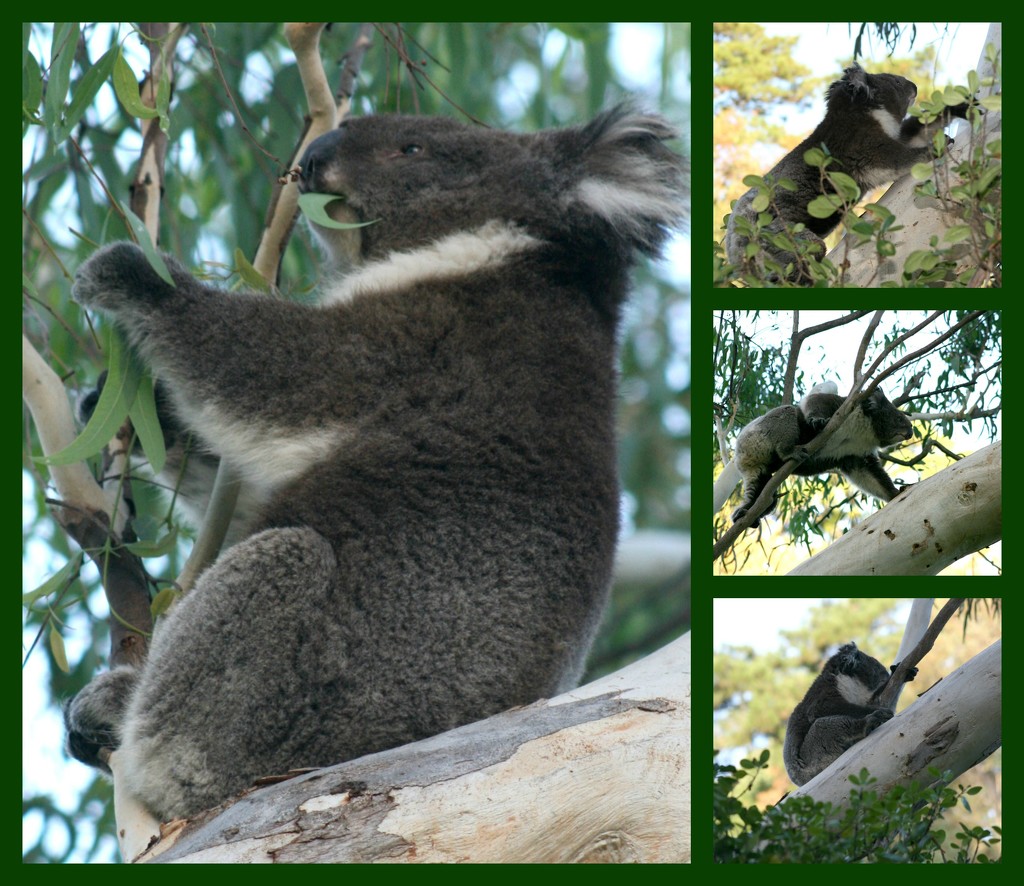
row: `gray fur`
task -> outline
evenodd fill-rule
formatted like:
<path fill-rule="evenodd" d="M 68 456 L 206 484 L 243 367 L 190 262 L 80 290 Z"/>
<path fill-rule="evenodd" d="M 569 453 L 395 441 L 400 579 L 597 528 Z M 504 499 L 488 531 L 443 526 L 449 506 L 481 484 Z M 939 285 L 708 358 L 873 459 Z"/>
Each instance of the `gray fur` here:
<path fill-rule="evenodd" d="M 804 448 L 826 425 L 846 398 L 835 394 L 811 393 L 797 406 L 780 406 L 751 422 L 741 432 L 736 440 L 734 461 L 743 479 L 743 502 L 732 514 L 733 523 L 742 518 L 752 506 L 774 473 L 790 458 L 801 461 L 792 472 L 805 477 L 835 471 L 845 476 L 859 488 L 881 500 L 889 501 L 899 493 L 882 466 L 879 449 L 912 437 L 912 425 L 905 413 L 893 406 L 880 389 L 876 389 L 868 398 L 864 399 L 831 436 L 823 448 L 812 456 L 807 455 Z M 778 497 L 777 492 L 770 505 L 758 516 L 761 520 L 773 510 Z"/>
<path fill-rule="evenodd" d="M 802 786 L 826 768 L 844 752 L 894 716 L 893 709 L 878 704 L 877 700 L 889 679 L 890 673 L 881 662 L 858 650 L 854 642 L 843 646 L 828 661 L 790 717 L 787 726 L 783 753 L 786 769 L 795 785 Z M 914 667 L 907 676 L 908 682 L 916 676 L 918 670 Z"/>
<path fill-rule="evenodd" d="M 683 163 L 662 142 L 675 134 L 664 120 L 619 107 L 578 128 L 518 136 L 436 118 L 373 117 L 350 120 L 312 144 L 302 161 L 302 188 L 341 195 L 330 211 L 371 225 L 349 233 L 320 232 L 339 265 L 352 272 L 326 289 L 316 307 L 205 286 L 169 257 L 173 287 L 158 278 L 138 247 L 118 242 L 97 252 L 76 274 L 74 298 L 111 316 L 161 378 L 176 427 L 193 431 L 207 470 L 215 457 L 229 459 L 250 489 L 256 510 L 243 540 L 226 551 L 158 626 L 145 667 L 102 674 L 66 708 L 71 752 L 96 766 L 100 747 L 119 743 L 129 788 L 160 818 L 190 815 L 227 799 L 263 775 L 334 763 L 408 742 L 568 689 L 578 680 L 607 595 L 618 526 L 619 496 L 615 464 L 616 338 L 628 273 L 638 251 L 654 255 L 683 215 Z"/>
<path fill-rule="evenodd" d="M 779 234 L 788 226 L 803 223 L 807 229 L 797 237 L 821 245 L 817 258 L 824 258 L 823 238 L 841 222 L 840 211 L 822 220 L 809 215 L 808 204 L 823 193 L 820 170 L 804 161 L 806 151 L 825 145 L 836 161 L 828 169 L 853 177 L 862 193 L 905 175 L 914 164 L 932 159 L 931 137 L 954 118 L 966 118 L 968 103 L 947 108 L 942 117 L 927 125 L 905 116 L 917 97 L 917 85 L 904 77 L 888 74 L 868 74 L 855 64 L 828 88 L 826 116 L 813 132 L 768 173 L 775 182 L 786 178 L 796 183 L 796 190 L 775 189 L 775 206 L 767 209 L 775 218 L 766 231 Z M 734 207 L 728 223 L 725 245 L 729 263 L 741 267 L 747 260 L 744 251 L 749 241 L 735 229 L 738 217 L 754 223 L 759 213 L 752 206 L 758 192 L 755 187 L 740 197 Z M 784 268 L 790 263 L 795 263 L 790 279 L 806 284 L 813 281 L 803 273 L 794 253 L 781 249 L 764 246 L 764 256 Z M 766 276 L 762 266 L 758 274 Z"/>

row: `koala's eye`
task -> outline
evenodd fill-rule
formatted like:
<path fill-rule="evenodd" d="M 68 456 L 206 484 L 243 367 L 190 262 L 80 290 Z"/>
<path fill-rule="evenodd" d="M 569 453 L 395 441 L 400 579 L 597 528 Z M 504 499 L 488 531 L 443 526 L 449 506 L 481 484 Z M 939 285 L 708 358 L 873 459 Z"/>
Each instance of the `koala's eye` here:
<path fill-rule="evenodd" d="M 410 156 L 421 153 L 423 149 L 419 144 L 409 144 L 402 147 L 401 153 L 406 156 Z"/>

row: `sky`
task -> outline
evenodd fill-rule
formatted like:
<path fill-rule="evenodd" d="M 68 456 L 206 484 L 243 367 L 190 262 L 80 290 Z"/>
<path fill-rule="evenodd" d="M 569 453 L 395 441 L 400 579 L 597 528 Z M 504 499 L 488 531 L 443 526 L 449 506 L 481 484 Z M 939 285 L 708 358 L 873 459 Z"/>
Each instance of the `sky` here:
<path fill-rule="evenodd" d="M 770 652 L 783 648 L 784 642 L 780 632 L 784 630 L 793 631 L 809 623 L 811 610 L 830 600 L 843 599 L 814 597 L 794 598 L 758 597 L 754 598 L 715 598 L 713 602 L 712 645 L 715 652 L 720 652 L 724 646 L 749 646 L 758 652 Z M 904 622 L 909 612 L 910 603 L 906 602 L 896 612 L 896 622 Z M 849 638 L 863 645 L 867 645 L 867 638 Z"/>
<path fill-rule="evenodd" d="M 974 23 L 951 23 L 948 27 L 942 23 L 918 23 L 913 47 L 908 49 L 909 37 L 900 39 L 894 55 L 903 56 L 929 45 L 935 45 L 937 58 L 948 79 L 956 79 L 977 65 L 989 27 L 989 22 Z M 769 35 L 800 36 L 792 55 L 796 60 L 823 74 L 836 70 L 837 59 L 849 54 L 858 25 L 850 26 L 845 23 L 764 23 L 763 27 Z M 888 54 L 887 46 L 866 34 L 861 49 L 867 58 L 873 61 L 882 61 Z"/>
<path fill-rule="evenodd" d="M 976 69 L 989 29 L 989 23 L 951 23 L 947 34 L 944 24 L 923 23 L 918 25 L 913 47 L 909 47 L 909 37 L 900 39 L 895 52 L 896 56 L 906 56 L 934 43 L 940 72 L 936 83 L 944 86 L 948 82 L 965 82 L 967 71 Z M 763 27 L 769 36 L 798 36 L 799 40 L 792 52 L 793 59 L 810 68 L 813 76 L 826 77 L 840 74 L 839 59 L 849 59 L 856 31 L 845 23 L 764 23 Z M 806 110 L 786 110 L 787 129 L 794 133 L 812 130 L 825 115 L 825 97 L 822 89 Z M 865 58 L 873 62 L 882 62 L 888 55 L 887 47 L 866 37 L 861 47 Z"/>
<path fill-rule="evenodd" d="M 713 600 L 713 635 L 712 646 L 717 653 L 724 645 L 749 646 L 760 653 L 777 650 L 782 642 L 779 631 L 783 629 L 792 630 L 798 628 L 807 620 L 809 611 L 822 603 L 825 598 L 717 598 Z"/>

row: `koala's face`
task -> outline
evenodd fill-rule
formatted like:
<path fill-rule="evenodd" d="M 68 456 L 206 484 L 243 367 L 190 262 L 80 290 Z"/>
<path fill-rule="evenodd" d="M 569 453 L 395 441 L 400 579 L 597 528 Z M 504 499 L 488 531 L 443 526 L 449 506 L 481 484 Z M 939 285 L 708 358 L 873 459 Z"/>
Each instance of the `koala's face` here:
<path fill-rule="evenodd" d="M 863 404 L 863 410 L 870 419 L 880 442 L 884 444 L 896 443 L 910 438 L 913 434 L 913 426 L 907 415 L 892 404 L 880 389 L 876 389 L 871 396 Z"/>
<path fill-rule="evenodd" d="M 917 87 L 913 82 L 901 76 L 889 74 L 868 74 L 858 66 L 853 66 L 844 73 L 843 78 L 833 83 L 829 88 L 827 95 L 828 108 L 861 108 L 867 110 L 885 110 L 894 120 L 902 121 L 917 95 Z"/>
<path fill-rule="evenodd" d="M 902 120 L 917 97 L 917 87 L 913 82 L 901 76 L 888 74 L 868 75 L 873 97 L 878 107 L 883 108 L 895 119 Z"/>
<path fill-rule="evenodd" d="M 540 212 L 540 204 L 553 199 L 555 173 L 539 136 L 523 136 L 462 124 L 446 118 L 383 115 L 345 120 L 339 128 L 313 141 L 302 158 L 300 187 L 303 191 L 336 194 L 343 199 L 328 205 L 328 212 L 336 221 L 373 223 L 351 232 L 315 228 L 335 259 L 353 261 L 378 258 L 394 250 L 414 248 L 454 232 L 467 230 L 497 218 L 521 225 Z"/>
<path fill-rule="evenodd" d="M 851 643 L 843 646 L 827 663 L 826 669 L 834 671 L 838 677 L 850 678 L 870 690 L 874 690 L 882 686 L 889 679 L 889 671 L 881 662 L 857 649 L 855 644 Z"/>

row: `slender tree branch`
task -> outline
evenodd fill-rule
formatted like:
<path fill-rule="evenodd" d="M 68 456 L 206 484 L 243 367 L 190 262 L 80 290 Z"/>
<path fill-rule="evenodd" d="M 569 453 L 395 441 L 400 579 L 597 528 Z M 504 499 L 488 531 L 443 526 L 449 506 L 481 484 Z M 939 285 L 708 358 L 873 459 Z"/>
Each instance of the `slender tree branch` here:
<path fill-rule="evenodd" d="M 944 627 L 964 602 L 964 598 L 951 598 L 941 609 L 913 649 L 898 664 L 878 700 L 879 704 L 885 706 L 894 705 L 903 685 L 906 681 L 906 674 L 919 663 L 931 648 Z"/>

